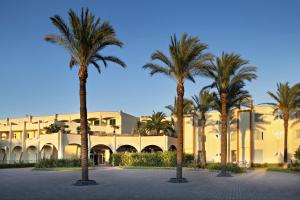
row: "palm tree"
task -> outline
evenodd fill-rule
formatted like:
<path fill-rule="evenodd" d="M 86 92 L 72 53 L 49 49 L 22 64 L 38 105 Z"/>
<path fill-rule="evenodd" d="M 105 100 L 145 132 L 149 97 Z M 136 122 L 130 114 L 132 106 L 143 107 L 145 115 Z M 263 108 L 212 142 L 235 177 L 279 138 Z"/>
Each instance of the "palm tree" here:
<path fill-rule="evenodd" d="M 189 114 L 192 108 L 193 102 L 189 99 L 184 98 L 183 101 L 183 113 L 184 115 Z M 177 101 L 176 96 L 174 100 L 174 105 L 169 105 L 164 108 L 166 108 L 170 111 L 172 115 L 176 116 L 177 114 Z"/>
<path fill-rule="evenodd" d="M 213 108 L 214 108 L 215 102 L 214 103 L 215 98 L 215 94 L 213 93 L 211 93 L 207 90 L 202 90 L 201 92 L 200 90 L 199 96 L 195 95 L 192 97 L 193 101 L 193 111 L 196 115 L 200 115 L 201 125 L 201 163 L 204 167 L 206 163 L 206 157 L 205 138 L 205 129 L 207 118 L 207 112 Z"/>
<path fill-rule="evenodd" d="M 265 103 L 265 104 L 273 106 L 274 111 L 274 115 L 275 114 L 283 115 L 282 116 L 284 123 L 284 162 L 286 167 L 287 167 L 288 157 L 287 144 L 288 146 L 288 134 L 289 122 L 290 116 L 294 114 L 297 108 L 300 104 L 300 84 L 296 84 L 290 87 L 288 82 L 285 83 L 278 83 L 277 86 L 277 90 L 275 94 L 269 91 L 268 93 L 270 96 L 275 102 L 276 103 Z"/>
<path fill-rule="evenodd" d="M 227 129 L 229 113 L 230 109 L 235 106 L 238 106 L 243 98 L 247 98 L 249 95 L 247 91 L 242 89 L 245 85 L 245 81 L 250 81 L 256 78 L 256 67 L 244 66 L 250 63 L 246 60 L 242 59 L 239 55 L 232 53 L 228 54 L 223 52 L 221 57 L 217 57 L 211 65 L 206 68 L 204 75 L 213 80 L 213 83 L 205 88 L 215 88 L 217 94 L 215 99 L 218 109 L 221 114 L 221 164 L 222 168 L 220 176 L 226 176 L 227 148 Z"/>
<path fill-rule="evenodd" d="M 171 78 L 176 80 L 177 84 L 177 128 L 178 132 L 177 145 L 177 163 L 176 178 L 170 181 L 177 182 L 182 182 L 186 180 L 182 176 L 182 168 L 183 146 L 183 108 L 184 88 L 184 84 L 185 80 L 189 80 L 195 82 L 194 76 L 201 74 L 202 69 L 208 64 L 207 61 L 211 59 L 211 55 L 202 52 L 207 49 L 208 45 L 201 43 L 197 37 L 191 37 L 186 33 L 184 33 L 179 41 L 177 39 L 175 35 L 171 38 L 171 42 L 169 46 L 169 51 L 170 57 L 166 56 L 163 52 L 157 51 L 151 55 L 151 60 L 153 61 L 157 60 L 163 63 L 163 66 L 155 63 L 148 63 L 142 67 L 145 69 L 149 69 L 151 76 L 155 74 L 160 73 L 165 75 Z"/>
<path fill-rule="evenodd" d="M 149 118 L 149 119 L 144 122 L 142 122 L 142 129 L 146 131 L 146 134 L 151 135 L 154 130 L 155 134 L 155 135 L 159 135 L 163 133 L 163 134 L 172 135 L 172 134 L 174 131 L 173 127 L 171 122 L 166 119 L 166 117 L 165 113 L 161 112 L 153 112 L 153 113 Z"/>
<path fill-rule="evenodd" d="M 100 67 L 99 62 L 103 63 L 104 67 L 107 67 L 107 62 L 113 62 L 122 66 L 122 67 L 126 67 L 125 63 L 118 58 L 113 56 L 105 56 L 99 52 L 102 52 L 107 46 L 115 46 L 122 47 L 122 42 L 117 39 L 113 28 L 108 21 L 101 23 L 100 18 L 97 18 L 87 9 L 82 8 L 80 17 L 71 9 L 68 11 L 69 19 L 69 25 L 65 23 L 63 19 L 60 16 L 56 15 L 50 18 L 53 25 L 58 29 L 60 34 L 53 34 L 45 36 L 45 40 L 59 45 L 65 48 L 71 56 L 69 65 L 71 69 L 75 66 L 79 67 L 78 73 L 80 85 L 80 113 L 81 135 L 81 157 L 82 175 L 81 180 L 76 183 L 81 184 L 86 184 L 93 183 L 89 180 L 88 173 L 88 142 L 87 135 L 88 129 L 86 99 L 86 84 L 88 76 L 88 67 L 91 63 L 98 71 L 100 74 Z"/>

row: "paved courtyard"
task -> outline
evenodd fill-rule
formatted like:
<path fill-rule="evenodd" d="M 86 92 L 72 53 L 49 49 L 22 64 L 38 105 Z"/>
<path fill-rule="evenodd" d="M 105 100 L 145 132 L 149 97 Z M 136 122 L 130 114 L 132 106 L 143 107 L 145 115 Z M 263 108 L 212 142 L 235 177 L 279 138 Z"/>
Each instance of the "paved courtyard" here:
<path fill-rule="evenodd" d="M 189 179 L 189 183 L 177 184 L 166 182 L 170 177 L 174 177 L 176 171 L 163 169 L 130 169 L 108 168 L 100 168 L 90 171 L 90 177 L 98 182 L 100 185 L 92 186 L 82 186 L 80 187 L 71 185 L 80 177 L 80 172 L 62 172 L 34 171 L 28 169 L 0 169 L 0 199 L 86 199 L 153 199 L 211 199 L 260 199 L 271 200 L 300 199 L 300 175 L 274 172 L 254 171 L 238 175 L 228 178 L 220 178 L 216 177 L 217 173 L 198 170 L 184 169 L 184 176 Z"/>

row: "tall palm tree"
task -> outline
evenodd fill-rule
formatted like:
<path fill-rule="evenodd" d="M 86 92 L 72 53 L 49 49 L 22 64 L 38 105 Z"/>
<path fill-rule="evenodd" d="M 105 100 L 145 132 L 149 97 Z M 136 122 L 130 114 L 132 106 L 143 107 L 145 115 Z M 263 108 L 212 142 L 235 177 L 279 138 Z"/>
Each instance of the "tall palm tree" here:
<path fill-rule="evenodd" d="M 103 63 L 104 67 L 107 67 L 107 62 L 113 62 L 123 67 L 126 67 L 125 63 L 118 58 L 113 56 L 106 56 L 101 53 L 107 46 L 113 46 L 122 47 L 122 42 L 117 39 L 115 31 L 109 22 L 101 22 L 100 18 L 97 18 L 87 9 L 82 8 L 80 17 L 71 8 L 68 13 L 69 19 L 69 24 L 66 24 L 60 16 L 56 15 L 50 18 L 53 25 L 58 29 L 60 34 L 53 34 L 45 36 L 45 40 L 59 45 L 65 48 L 70 55 L 70 61 L 69 65 L 71 69 L 75 66 L 79 67 L 78 73 L 80 85 L 80 113 L 81 135 L 81 156 L 82 176 L 78 184 L 86 184 L 93 183 L 89 180 L 88 173 L 88 140 L 87 135 L 88 129 L 86 99 L 86 84 L 88 76 L 88 66 L 93 65 L 98 71 L 100 74 L 100 67 L 99 62 Z"/>
<path fill-rule="evenodd" d="M 182 182 L 186 180 L 182 176 L 182 168 L 183 146 L 183 108 L 184 88 L 184 84 L 185 80 L 189 80 L 195 82 L 194 76 L 201 74 L 202 69 L 209 63 L 206 62 L 212 58 L 210 54 L 203 53 L 203 51 L 207 49 L 208 45 L 201 43 L 197 37 L 191 37 L 186 33 L 184 33 L 179 41 L 175 35 L 171 38 L 171 42 L 169 46 L 169 51 L 170 57 L 166 56 L 163 52 L 159 51 L 154 52 L 151 57 L 152 61 L 158 60 L 164 64 L 160 65 L 155 63 L 148 63 L 142 67 L 145 69 L 149 69 L 151 76 L 155 74 L 160 73 L 165 75 L 171 78 L 176 80 L 177 84 L 177 128 L 178 132 L 177 145 L 177 163 L 176 178 L 170 180 L 176 182 Z"/>
<path fill-rule="evenodd" d="M 167 120 L 165 113 L 161 112 L 153 112 L 153 113 L 149 118 L 149 119 L 144 122 L 142 122 L 142 129 L 146 131 L 146 134 L 151 135 L 154 130 L 155 134 L 155 135 L 166 134 L 171 136 L 174 131 L 174 130 L 171 122 Z"/>
<path fill-rule="evenodd" d="M 256 71 L 256 67 L 246 66 L 249 62 L 243 59 L 239 55 L 232 53 L 228 54 L 223 52 L 221 57 L 217 57 L 211 65 L 206 68 L 205 72 L 205 76 L 206 76 L 213 80 L 212 84 L 206 88 L 216 88 L 216 100 L 218 107 L 218 109 L 221 114 L 221 162 L 222 168 L 220 176 L 226 176 L 227 148 L 227 131 L 229 112 L 231 106 L 238 106 L 241 101 L 241 98 L 245 98 L 248 96 L 248 92 L 242 88 L 245 86 L 245 81 L 251 81 L 257 77 L 255 73 Z"/>
<path fill-rule="evenodd" d="M 184 98 L 183 101 L 183 113 L 184 115 L 189 114 L 192 108 L 193 102 L 189 99 Z M 174 105 L 169 105 L 164 108 L 166 108 L 170 111 L 172 115 L 176 116 L 177 114 L 177 98 L 175 97 L 174 101 Z"/>
<path fill-rule="evenodd" d="M 278 83 L 277 85 L 277 89 L 276 93 L 268 92 L 269 96 L 276 102 L 272 103 L 265 103 L 265 104 L 273 106 L 274 112 L 274 114 L 281 115 L 283 119 L 284 123 L 284 160 L 285 166 L 287 166 L 288 158 L 288 153 L 287 149 L 288 141 L 288 134 L 289 122 L 290 116 L 294 114 L 297 108 L 300 104 L 300 84 L 296 84 L 292 86 L 290 86 L 288 82 L 284 83 Z"/>
<path fill-rule="evenodd" d="M 211 93 L 207 90 L 204 90 L 200 91 L 198 96 L 196 95 L 195 95 L 192 97 L 193 101 L 193 111 L 196 115 L 200 116 L 201 124 L 201 164 L 204 165 L 206 164 L 206 157 L 205 138 L 205 129 L 207 118 L 207 112 L 212 109 L 214 108 L 215 102 L 215 94 L 213 93 Z"/>

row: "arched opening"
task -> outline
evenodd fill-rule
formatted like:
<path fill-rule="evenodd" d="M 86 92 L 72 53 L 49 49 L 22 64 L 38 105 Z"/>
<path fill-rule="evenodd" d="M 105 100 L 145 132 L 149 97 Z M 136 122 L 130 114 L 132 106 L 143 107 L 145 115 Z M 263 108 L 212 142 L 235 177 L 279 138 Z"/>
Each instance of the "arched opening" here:
<path fill-rule="evenodd" d="M 36 163 L 38 158 L 38 151 L 36 147 L 34 146 L 29 146 L 26 151 L 26 159 L 25 157 L 26 162 L 32 163 Z"/>
<path fill-rule="evenodd" d="M 49 144 L 46 144 L 42 147 L 41 152 L 41 158 L 44 159 L 58 159 L 58 152 L 56 147 L 52 144 L 48 143 Z"/>
<path fill-rule="evenodd" d="M 153 145 L 149 145 L 145 147 L 144 148 L 142 151 L 144 153 L 159 152 L 163 152 L 163 151 L 159 146 Z"/>
<path fill-rule="evenodd" d="M 6 158 L 6 153 L 5 149 L 1 148 L 0 151 L 0 163 L 6 163 L 7 157 Z"/>
<path fill-rule="evenodd" d="M 90 153 L 90 158 L 94 163 L 95 165 L 99 165 L 108 164 L 110 162 L 110 158 L 112 153 L 112 151 L 109 147 L 105 145 L 99 144 L 100 145 L 95 145 L 95 146 L 91 148 Z"/>
<path fill-rule="evenodd" d="M 171 145 L 169 148 L 169 151 L 176 151 L 177 149 L 175 145 Z"/>
<path fill-rule="evenodd" d="M 125 153 L 123 152 L 136 153 L 137 151 L 138 150 L 134 147 L 130 145 L 123 145 L 121 146 L 117 149 L 118 154 L 119 153 Z"/>
<path fill-rule="evenodd" d="M 22 153 L 22 148 L 21 146 L 17 146 L 13 148 L 11 158 L 12 162 L 13 162 L 17 163 L 21 161 Z"/>
<path fill-rule="evenodd" d="M 64 158 L 70 159 L 79 158 L 80 158 L 81 152 L 81 146 L 78 144 L 69 144 L 65 146 L 64 149 Z"/>

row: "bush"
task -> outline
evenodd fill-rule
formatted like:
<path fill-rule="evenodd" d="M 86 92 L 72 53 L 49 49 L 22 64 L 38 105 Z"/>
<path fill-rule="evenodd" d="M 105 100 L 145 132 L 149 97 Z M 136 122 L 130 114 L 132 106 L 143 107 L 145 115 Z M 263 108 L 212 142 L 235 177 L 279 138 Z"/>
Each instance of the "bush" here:
<path fill-rule="evenodd" d="M 154 152 L 150 153 L 118 153 L 112 154 L 112 162 L 113 166 L 140 166 L 161 167 L 175 167 L 176 165 L 176 152 Z M 192 162 L 193 158 L 193 156 L 189 155 L 184 155 L 183 160 L 184 164 L 187 164 Z"/>
<path fill-rule="evenodd" d="M 0 169 L 11 168 L 22 168 L 33 167 L 36 165 L 33 163 L 15 163 L 11 164 L 0 164 Z"/>
<path fill-rule="evenodd" d="M 245 172 L 245 169 L 235 164 L 231 164 L 229 162 L 226 166 L 226 170 L 234 173 L 241 173 Z M 221 170 L 221 164 L 219 163 L 208 163 L 205 167 L 206 169 L 215 170 Z"/>
<path fill-rule="evenodd" d="M 69 167 L 80 167 L 81 165 L 81 160 L 79 159 L 42 159 L 37 163 L 35 164 L 35 168 L 46 168 Z M 89 166 L 91 166 L 94 164 L 91 162 L 90 161 Z"/>

